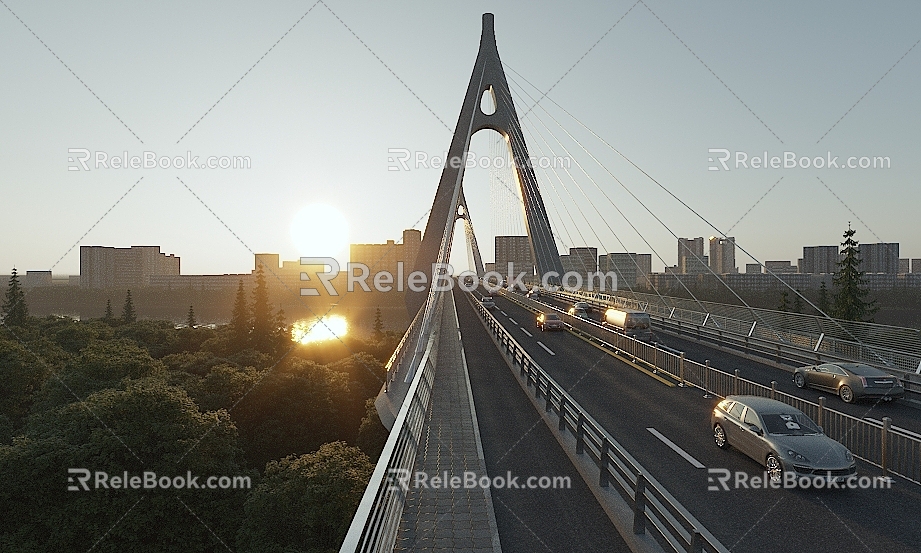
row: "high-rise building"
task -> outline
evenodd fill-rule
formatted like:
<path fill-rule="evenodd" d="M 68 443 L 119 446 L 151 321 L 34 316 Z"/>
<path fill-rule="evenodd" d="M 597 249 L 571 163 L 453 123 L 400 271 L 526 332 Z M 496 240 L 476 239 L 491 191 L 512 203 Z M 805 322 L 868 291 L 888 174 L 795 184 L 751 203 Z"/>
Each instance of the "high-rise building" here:
<path fill-rule="evenodd" d="M 413 271 L 415 260 L 421 246 L 421 231 L 414 229 L 403 230 L 403 237 L 400 243 L 390 240 L 383 244 L 350 244 L 350 263 L 366 265 L 371 276 L 380 272 L 388 272 L 396 279 L 399 273 L 399 267 L 402 262 L 404 280 Z M 425 268 L 427 273 L 431 268 Z"/>
<path fill-rule="evenodd" d="M 648 286 L 648 276 L 651 272 L 651 254 L 621 253 L 608 253 L 598 257 L 598 271 L 602 273 L 615 272 L 618 280 L 617 285 L 619 290 L 631 290 L 637 286 Z"/>
<path fill-rule="evenodd" d="M 597 261 L 598 252 L 596 247 L 575 247 L 569 249 L 570 261 L 572 265 L 572 270 L 581 274 L 583 277 L 598 270 Z"/>
<path fill-rule="evenodd" d="M 766 269 L 766 272 L 777 274 L 797 273 L 797 267 L 793 265 L 790 261 L 765 261 L 764 265 Z"/>
<path fill-rule="evenodd" d="M 898 272 L 900 274 L 905 274 L 910 273 L 910 259 L 902 258 L 898 260 L 899 267 Z"/>
<path fill-rule="evenodd" d="M 866 273 L 875 273 L 898 274 L 899 270 L 899 243 L 872 243 L 858 245 L 860 259 L 862 260 L 860 270 Z"/>
<path fill-rule="evenodd" d="M 803 264 L 800 272 L 811 274 L 836 273 L 837 269 L 837 264 L 840 258 L 838 246 L 807 246 L 803 248 Z"/>
<path fill-rule="evenodd" d="M 911 272 L 914 273 L 921 273 L 921 259 L 912 259 L 911 262 Z"/>
<path fill-rule="evenodd" d="M 704 240 L 701 236 L 697 238 L 678 238 L 678 272 L 684 274 L 699 274 L 708 273 L 707 266 L 707 256 L 704 255 Z"/>
<path fill-rule="evenodd" d="M 529 236 L 495 236 L 495 258 L 496 270 L 504 277 L 509 276 L 509 263 L 511 263 L 513 276 L 523 272 L 527 278 L 533 275 L 535 270 L 534 258 Z"/>
<path fill-rule="evenodd" d="M 735 261 L 735 237 L 722 238 L 718 237 L 710 237 L 709 242 L 709 264 L 714 273 L 719 274 L 728 274 L 737 273 L 737 269 Z"/>
<path fill-rule="evenodd" d="M 637 286 L 647 288 L 651 287 L 651 281 L 649 280 L 649 276 L 652 272 L 652 265 L 651 254 L 637 254 L 636 258 L 637 272 L 637 277 L 636 282 Z"/>
<path fill-rule="evenodd" d="M 762 274 L 762 268 L 761 264 L 757 263 L 747 263 L 746 266 L 745 274 Z"/>
<path fill-rule="evenodd" d="M 152 275 L 180 275 L 180 258 L 172 254 L 168 255 L 161 253 L 159 246 L 132 246 L 128 248 L 120 248 L 97 246 L 80 246 L 80 286 L 87 288 L 103 289 L 112 288 L 124 289 L 148 286 Z"/>

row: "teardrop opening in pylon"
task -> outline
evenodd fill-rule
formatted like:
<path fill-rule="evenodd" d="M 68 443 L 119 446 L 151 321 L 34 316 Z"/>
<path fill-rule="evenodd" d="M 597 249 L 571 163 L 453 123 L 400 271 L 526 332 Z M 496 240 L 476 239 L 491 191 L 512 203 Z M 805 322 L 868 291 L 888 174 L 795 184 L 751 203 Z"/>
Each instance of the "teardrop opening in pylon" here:
<path fill-rule="evenodd" d="M 484 90 L 481 97 L 480 108 L 483 114 L 488 115 L 492 115 L 496 110 L 496 104 L 495 95 L 492 86 Z"/>

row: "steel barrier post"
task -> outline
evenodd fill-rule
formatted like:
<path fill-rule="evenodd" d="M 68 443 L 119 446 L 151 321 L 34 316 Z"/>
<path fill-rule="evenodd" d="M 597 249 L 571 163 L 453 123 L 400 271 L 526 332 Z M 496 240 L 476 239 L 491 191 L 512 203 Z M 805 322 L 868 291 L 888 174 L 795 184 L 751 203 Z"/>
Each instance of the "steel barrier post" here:
<path fill-rule="evenodd" d="M 685 387 L 685 354 L 686 353 L 682 352 L 680 357 L 679 364 L 679 376 L 680 378 L 679 387 Z"/>
<path fill-rule="evenodd" d="M 824 411 L 826 398 L 823 396 L 818 397 L 818 406 L 817 423 L 821 428 L 823 425 Z"/>
<path fill-rule="evenodd" d="M 710 360 L 706 358 L 705 363 L 705 368 L 706 366 L 704 379 L 705 391 L 704 398 L 711 398 L 710 389 L 710 372 L 711 374 Z"/>
<path fill-rule="evenodd" d="M 891 425 L 891 417 L 882 417 L 883 426 L 881 440 L 881 464 L 884 477 L 888 477 L 889 464 L 888 441 Z"/>
<path fill-rule="evenodd" d="M 585 419 L 584 415 L 580 410 L 577 425 L 577 433 L 576 454 L 584 454 L 584 423 Z"/>
<path fill-rule="evenodd" d="M 734 371 L 733 386 L 733 395 L 738 395 L 739 393 L 739 376 L 740 372 L 739 369 L 735 369 Z"/>
<path fill-rule="evenodd" d="M 566 396 L 561 393 L 559 412 L 558 411 L 559 419 L 559 424 L 558 429 L 561 431 L 565 431 L 567 426 L 565 417 L 566 407 L 566 403 L 567 401 Z"/>
<path fill-rule="evenodd" d="M 603 435 L 599 457 L 599 487 L 609 487 L 608 458 L 609 443 L 607 437 Z"/>
<path fill-rule="evenodd" d="M 703 540 L 702 536 L 700 532 L 697 528 L 692 528 L 691 538 L 688 550 L 689 553 L 703 553 Z"/>
<path fill-rule="evenodd" d="M 777 383 L 774 379 L 771 382 L 771 400 L 776 399 L 776 387 Z"/>
<path fill-rule="evenodd" d="M 633 533 L 638 535 L 645 534 L 646 521 L 645 508 L 645 494 L 646 480 L 644 475 L 640 472 L 637 476 L 634 498 L 634 510 Z"/>

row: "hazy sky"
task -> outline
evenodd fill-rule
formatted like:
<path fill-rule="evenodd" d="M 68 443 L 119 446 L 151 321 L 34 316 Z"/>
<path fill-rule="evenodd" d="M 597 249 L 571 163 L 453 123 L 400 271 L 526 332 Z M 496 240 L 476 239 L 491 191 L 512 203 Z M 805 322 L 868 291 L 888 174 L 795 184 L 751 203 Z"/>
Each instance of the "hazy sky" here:
<path fill-rule="evenodd" d="M 316 201 L 336 206 L 347 218 L 350 242 L 381 242 L 414 225 L 422 229 L 441 172 L 436 169 L 389 171 L 388 148 L 404 148 L 438 157 L 447 147 L 477 52 L 482 12 L 493 11 L 502 62 L 549 95 L 523 121 L 532 155 L 550 146 L 561 156 L 564 145 L 595 182 L 573 163 L 570 174 L 537 171 L 560 246 L 590 244 L 609 251 L 629 251 L 651 252 L 644 239 L 670 264 L 676 263 L 675 235 L 695 237 L 716 232 L 551 103 L 555 101 L 698 212 L 762 260 L 797 259 L 803 245 L 835 244 L 850 220 L 862 242 L 898 241 L 901 257 L 921 257 L 919 220 L 921 159 L 921 45 L 921 3 L 785 2 L 776 3 L 624 1 L 569 3 L 529 2 L 340 2 L 209 3 L 33 2 L 6 0 L 0 11 L 0 272 L 48 269 L 63 275 L 79 272 L 79 245 L 156 245 L 181 257 L 185 274 L 250 271 L 250 249 L 298 257 L 289 226 L 298 210 Z M 250 156 L 251 169 L 103 169 L 68 171 L 68 148 L 141 156 L 147 150 L 159 155 Z M 786 150 L 813 157 L 889 156 L 889 169 L 737 169 L 708 172 L 710 147 L 781 157 Z M 519 214 L 497 205 L 487 169 L 468 170 L 465 189 L 485 259 L 492 260 L 493 234 L 515 227 Z M 519 114 L 540 95 L 508 71 Z M 662 221 L 661 225 L 554 123 L 553 117 Z M 477 134 L 473 149 L 487 155 L 496 135 Z M 636 233 L 611 204 L 620 208 L 640 232 Z M 751 261 L 738 251 L 739 267 Z"/>

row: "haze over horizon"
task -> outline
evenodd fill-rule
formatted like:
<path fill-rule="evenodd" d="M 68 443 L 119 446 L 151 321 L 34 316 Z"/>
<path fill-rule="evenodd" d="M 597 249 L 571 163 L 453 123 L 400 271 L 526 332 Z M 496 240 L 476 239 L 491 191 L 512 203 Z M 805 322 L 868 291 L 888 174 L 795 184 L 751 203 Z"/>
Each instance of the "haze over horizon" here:
<path fill-rule="evenodd" d="M 570 170 L 589 198 L 574 185 L 556 183 L 553 173 L 537 172 L 559 247 L 590 245 L 606 251 L 651 252 L 647 242 L 670 264 L 675 263 L 675 238 L 577 145 L 583 145 L 680 237 L 712 236 L 714 231 L 553 105 L 558 103 L 693 208 L 761 260 L 797 260 L 804 245 L 836 245 L 850 221 L 861 242 L 900 242 L 900 257 L 921 257 L 921 237 L 912 229 L 921 195 L 918 184 L 921 111 L 915 93 L 921 80 L 918 22 L 921 6 L 907 2 L 876 6 L 853 3 L 784 4 L 784 8 L 712 3 L 703 9 L 676 3 L 595 2 L 573 10 L 545 3 L 396 4 L 278 3 L 270 9 L 241 3 L 155 6 L 41 4 L 12 1 L 0 13 L 0 118 L 3 122 L 0 193 L 5 216 L 0 272 L 53 269 L 56 274 L 79 274 L 79 245 L 153 245 L 181 257 L 184 274 L 249 272 L 254 252 L 278 252 L 284 260 L 301 256 L 289 230 L 297 213 L 311 203 L 329 204 L 346 218 L 349 244 L 398 240 L 404 228 L 423 228 L 441 172 L 437 169 L 390 170 L 393 147 L 440 157 L 447 149 L 477 52 L 482 12 L 495 12 L 497 40 L 532 156 L 555 144 L 545 124 L 596 181 L 603 195 L 575 164 Z M 786 150 L 809 156 L 884 156 L 892 159 L 889 169 L 741 169 L 708 171 L 711 147 L 781 157 Z M 249 156 L 250 169 L 104 169 L 69 171 L 68 148 L 132 155 Z M 488 169 L 468 169 L 464 188 L 484 258 L 492 261 L 492 237 L 520 227 L 520 216 L 496 199 Z M 470 148 L 482 156 L 490 153 L 498 134 L 476 134 Z M 643 235 L 639 236 L 603 196 L 621 208 Z M 571 141 L 552 119 L 557 119 L 578 141 Z M 653 270 L 662 271 L 663 263 L 653 254 Z M 752 261 L 737 251 L 737 266 Z M 532 112 L 533 100 L 550 89 Z"/>

